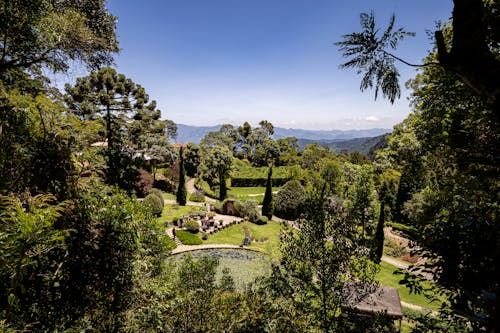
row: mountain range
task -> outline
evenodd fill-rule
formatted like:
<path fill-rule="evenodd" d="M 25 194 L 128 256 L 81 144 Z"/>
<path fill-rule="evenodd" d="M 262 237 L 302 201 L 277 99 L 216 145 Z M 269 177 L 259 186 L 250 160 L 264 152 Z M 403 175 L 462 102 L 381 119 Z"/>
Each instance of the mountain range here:
<path fill-rule="evenodd" d="M 277 139 L 287 137 L 295 137 L 301 141 L 310 143 L 315 142 L 326 144 L 330 143 L 339 142 L 362 138 L 371 138 L 383 135 L 391 132 L 391 129 L 376 128 L 363 130 L 311 130 L 297 129 L 274 127 L 275 132 L 272 138 Z M 181 124 L 177 124 L 177 136 L 176 141 L 180 143 L 186 143 L 191 142 L 198 144 L 205 135 L 211 131 L 218 131 L 221 125 L 209 126 L 196 126 Z"/>

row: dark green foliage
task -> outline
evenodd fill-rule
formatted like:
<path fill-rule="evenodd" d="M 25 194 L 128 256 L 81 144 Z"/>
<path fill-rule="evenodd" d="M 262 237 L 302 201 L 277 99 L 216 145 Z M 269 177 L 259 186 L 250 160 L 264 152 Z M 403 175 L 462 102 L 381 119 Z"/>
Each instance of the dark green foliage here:
<path fill-rule="evenodd" d="M 153 214 L 158 217 L 162 215 L 163 207 L 162 199 L 161 201 L 156 195 L 152 194 L 148 194 L 143 200 L 143 204 L 148 206 L 151 207 Z"/>
<path fill-rule="evenodd" d="M 226 177 L 227 176 L 220 174 L 219 183 L 219 195 L 218 197 L 219 201 L 223 201 L 226 197 L 227 199 L 227 190 Z"/>
<path fill-rule="evenodd" d="M 0 134 L 0 193 L 5 194 L 22 192 L 27 190 L 34 194 L 43 193 L 50 193 L 62 200 L 75 196 L 76 169 L 72 159 L 72 151 L 75 147 L 75 143 L 69 131 L 60 128 L 67 120 L 61 115 L 61 104 L 52 101 L 44 96 L 21 95 L 16 89 L 12 91 L 0 82 Z"/>
<path fill-rule="evenodd" d="M 383 200 L 380 205 L 380 209 L 379 218 L 376 229 L 373 242 L 372 255 L 372 260 L 376 263 L 380 263 L 381 258 L 383 253 L 384 241 L 384 233 L 385 211 L 385 206 Z"/>
<path fill-rule="evenodd" d="M 188 245 L 199 245 L 203 243 L 201 239 L 196 235 L 195 235 L 190 232 L 181 230 L 176 230 L 176 235 L 183 244 Z"/>
<path fill-rule="evenodd" d="M 183 223 L 183 227 L 187 229 L 186 230 L 194 234 L 198 233 L 199 231 L 199 225 L 197 221 L 193 220 L 188 220 L 184 222 Z"/>
<path fill-rule="evenodd" d="M 298 218 L 300 214 L 302 205 L 305 199 L 306 193 L 304 188 L 298 180 L 293 180 L 286 183 L 279 191 L 276 196 L 275 201 L 275 206 L 274 213 L 278 216 L 286 219 L 293 220 Z"/>
<path fill-rule="evenodd" d="M 68 248 L 65 241 L 69 234 L 69 230 L 58 230 L 55 226 L 70 203 L 56 204 L 55 198 L 49 195 L 40 195 L 32 197 L 25 193 L 24 198 L 0 197 L 0 235 L 0 253 L 0 306 L 2 310 L 0 316 L 17 328 L 23 328 L 36 321 L 39 328 L 43 327 L 47 330 L 61 320 L 56 314 L 63 296 L 59 285 L 65 280 L 65 272 L 59 268 L 65 260 L 62 256 Z"/>
<path fill-rule="evenodd" d="M 176 200 L 179 205 L 184 206 L 186 205 L 187 197 L 187 193 L 185 181 L 184 159 L 183 158 L 183 149 L 181 146 L 179 154 L 180 157 L 179 162 L 180 169 L 179 170 L 179 182 L 176 195 Z"/>
<path fill-rule="evenodd" d="M 270 219 L 272 218 L 274 211 L 274 207 L 272 189 L 272 167 L 270 167 L 269 170 L 266 184 L 266 188 L 265 195 L 263 201 L 262 211 L 262 215 Z"/>

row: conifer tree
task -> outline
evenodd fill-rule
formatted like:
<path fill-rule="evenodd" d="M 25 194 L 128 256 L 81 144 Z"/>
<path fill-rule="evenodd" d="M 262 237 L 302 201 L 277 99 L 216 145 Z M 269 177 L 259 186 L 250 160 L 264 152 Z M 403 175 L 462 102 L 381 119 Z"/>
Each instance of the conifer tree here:
<path fill-rule="evenodd" d="M 262 211 L 262 215 L 268 217 L 266 218 L 271 219 L 273 215 L 274 211 L 274 205 L 272 193 L 272 167 L 273 166 L 269 167 L 268 175 L 266 185 L 266 189 L 264 198 L 263 203 Z"/>
<path fill-rule="evenodd" d="M 180 157 L 179 164 L 180 168 L 179 175 L 179 183 L 177 191 L 176 200 L 179 205 L 184 206 L 186 205 L 187 197 L 187 193 L 185 181 L 185 173 L 184 166 L 183 153 L 183 149 L 184 148 L 180 147 Z"/>

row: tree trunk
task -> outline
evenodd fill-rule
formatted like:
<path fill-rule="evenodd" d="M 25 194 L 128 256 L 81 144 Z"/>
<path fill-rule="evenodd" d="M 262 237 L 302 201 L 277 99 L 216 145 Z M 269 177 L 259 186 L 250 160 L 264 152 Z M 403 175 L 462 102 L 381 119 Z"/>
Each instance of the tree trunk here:
<path fill-rule="evenodd" d="M 453 38 L 451 51 L 447 51 L 442 31 L 436 31 L 435 35 L 438 49 L 438 57 L 439 61 L 444 68 L 453 72 L 468 86 L 479 96 L 485 100 L 492 108 L 498 120 L 500 112 L 500 61 L 496 59 L 494 55 L 490 50 L 487 44 L 486 33 L 486 27 L 484 23 L 484 8 L 482 0 L 454 0 L 453 19 Z"/>

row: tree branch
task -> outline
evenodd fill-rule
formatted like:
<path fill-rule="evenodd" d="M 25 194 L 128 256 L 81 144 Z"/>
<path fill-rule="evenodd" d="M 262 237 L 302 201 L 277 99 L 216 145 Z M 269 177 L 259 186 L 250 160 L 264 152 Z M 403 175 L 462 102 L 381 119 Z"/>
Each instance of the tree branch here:
<path fill-rule="evenodd" d="M 406 61 L 398 57 L 391 53 L 384 50 L 382 50 L 383 53 L 409 66 L 414 67 L 418 67 L 420 68 L 430 66 L 441 66 L 441 64 L 437 62 L 432 62 L 421 64 L 413 64 Z"/>

